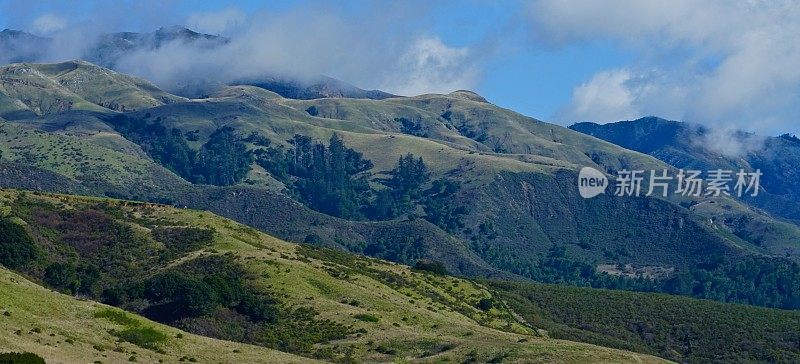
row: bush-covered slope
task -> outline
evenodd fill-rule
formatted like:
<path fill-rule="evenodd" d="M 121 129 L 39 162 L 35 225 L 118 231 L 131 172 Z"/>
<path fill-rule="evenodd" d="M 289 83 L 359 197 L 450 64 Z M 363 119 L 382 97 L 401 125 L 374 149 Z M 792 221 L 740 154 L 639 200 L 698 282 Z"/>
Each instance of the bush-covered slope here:
<path fill-rule="evenodd" d="M 22 168 L 37 168 L 59 174 L 63 179 L 72 180 L 86 189 L 98 193 L 113 191 L 123 195 L 157 198 L 159 190 L 175 188 L 189 184 L 149 159 L 144 158 L 139 154 L 115 150 L 104 145 L 104 140 L 45 132 L 35 129 L 26 128 L 24 124 L 14 123 L 3 123 L 0 127 L 0 151 L 4 162 L 12 162 L 6 164 L 7 168 L 18 165 Z M 124 146 L 115 143 L 119 148 Z"/>
<path fill-rule="evenodd" d="M 649 117 L 630 121 L 623 121 L 602 125 L 591 123 L 581 123 L 573 125 L 571 129 L 608 141 L 626 148 L 651 155 L 678 168 L 709 170 L 718 168 L 738 171 L 740 169 L 751 170 L 760 169 L 763 174 L 761 185 L 764 190 L 758 198 L 745 199 L 745 202 L 766 210 L 775 215 L 792 221 L 796 223 L 800 222 L 800 185 L 797 167 L 800 162 L 800 140 L 788 134 L 778 137 L 764 137 L 742 132 L 720 132 L 707 129 L 698 125 Z"/>
<path fill-rule="evenodd" d="M 582 341 L 657 355 L 679 362 L 702 363 L 757 362 L 790 363 L 800 361 L 800 312 L 759 308 L 657 294 L 636 293 L 535 284 L 495 282 L 491 284 L 505 301 L 529 322 L 547 331 L 550 337 Z"/>
<path fill-rule="evenodd" d="M 36 285 L 20 275 L 0 267 L 0 289 L 3 293 L 0 297 L 0 352 L 27 352 L 36 354 L 48 362 L 69 363 L 104 362 L 124 362 L 133 361 L 149 363 L 162 361 L 167 362 L 189 361 L 202 362 L 224 362 L 235 361 L 253 363 L 305 363 L 313 360 L 261 347 L 213 339 L 188 333 L 109 306 L 57 293 Z M 121 341 L 117 334 L 124 332 L 131 334 L 130 339 L 135 342 Z M 156 348 L 144 348 L 136 344 L 152 343 Z"/>
<path fill-rule="evenodd" d="M 634 361 L 657 362 L 653 357 L 571 342 L 542 338 L 497 300 L 493 306 L 479 303 L 492 300 L 492 293 L 483 285 L 457 278 L 413 271 L 403 266 L 335 251 L 286 243 L 210 213 L 123 201 L 36 194 L 7 190 L 1 191 L 3 264 L 50 288 L 107 302 L 183 330 L 207 336 L 265 346 L 325 360 L 389 361 L 403 359 L 413 361 L 478 361 L 501 360 L 535 362 Z M 75 361 L 98 357 L 119 346 L 124 354 L 144 360 L 194 358 L 245 358 L 258 352 L 255 347 L 232 344 L 222 349 L 214 340 L 202 350 L 194 348 L 198 338 L 140 318 L 38 289 L 18 278 L 18 284 L 4 284 L 26 294 L 0 299 L 0 305 L 11 314 L 0 318 L 4 331 L 23 331 L 7 340 L 12 350 L 24 350 L 51 357 L 62 353 Z M 37 304 L 30 301 L 48 294 L 57 297 Z M 82 320 L 81 330 L 68 329 Z M 28 321 L 35 311 L 38 317 Z"/>
<path fill-rule="evenodd" d="M 252 86 L 226 87 L 206 99 L 170 103 L 126 113 L 75 111 L 13 122 L 49 133 L 18 132 L 3 142 L 8 145 L 6 158 L 17 164 L 30 164 L 76 181 L 91 194 L 159 202 L 210 210 L 292 241 L 342 247 L 358 252 L 411 264 L 420 257 L 440 261 L 453 273 L 486 276 L 516 275 L 580 285 L 599 271 L 630 276 L 619 267 L 631 266 L 635 277 L 645 276 L 636 272 L 658 271 L 656 278 L 668 278 L 675 273 L 687 273 L 707 260 L 755 254 L 792 257 L 799 254 L 800 228 L 775 220 L 732 199 L 687 199 L 671 201 L 601 197 L 586 201 L 576 194 L 576 169 L 589 165 L 612 174 L 621 169 L 661 169 L 670 167 L 655 158 L 491 105 L 473 93 L 461 91 L 446 95 L 425 95 L 412 98 L 291 100 Z M 410 153 L 424 161 L 428 176 L 414 193 L 399 194 L 388 185 L 399 158 Z M 355 157 L 369 167 L 334 176 L 330 141 L 339 140 L 339 161 Z M 545 266 L 552 249 L 572 263 L 554 270 Z M 91 168 L 101 152 L 117 161 L 100 171 Z M 27 187 L 33 181 L 3 180 L 4 186 Z M 66 146 L 41 148 L 41 140 L 56 140 Z M 67 150 L 52 157 L 47 148 Z M 384 213 L 365 213 L 385 206 Z M 133 167 L 119 167 L 126 159 Z M 64 181 L 47 185 L 58 189 Z"/>

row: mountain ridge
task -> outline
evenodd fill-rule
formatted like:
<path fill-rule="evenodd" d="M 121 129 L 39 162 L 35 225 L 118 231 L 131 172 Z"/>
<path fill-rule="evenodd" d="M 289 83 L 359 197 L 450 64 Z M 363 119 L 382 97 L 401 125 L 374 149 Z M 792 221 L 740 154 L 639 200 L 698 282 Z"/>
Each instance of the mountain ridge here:
<path fill-rule="evenodd" d="M 103 34 L 91 41 L 79 58 L 86 61 L 111 69 L 117 69 L 119 61 L 133 52 L 157 51 L 166 45 L 176 43 L 186 46 L 195 47 L 199 50 L 221 47 L 229 44 L 231 40 L 225 37 L 196 32 L 185 27 L 177 25 L 169 27 L 163 27 L 151 32 L 118 32 Z M 256 77 L 236 80 L 231 84 L 245 84 L 263 88 L 288 98 L 305 99 L 315 99 L 333 97 L 381 99 L 398 96 L 378 90 L 364 90 L 346 82 L 322 75 L 308 78 L 301 78 L 277 75 L 266 74 Z M 46 55 L 54 39 L 38 36 L 18 30 L 5 29 L 0 35 L 0 54 L 6 54 L 5 58 L 0 58 L 1 63 L 28 63 L 50 61 L 54 58 Z M 203 97 L 224 85 L 213 83 L 192 83 L 187 85 L 177 86 L 176 93 L 193 98 Z"/>
<path fill-rule="evenodd" d="M 631 265 L 687 274 L 710 258 L 728 260 L 738 256 L 762 255 L 796 257 L 800 228 L 776 220 L 731 198 L 683 199 L 620 198 L 604 195 L 587 201 L 576 193 L 577 170 L 588 165 L 612 175 L 620 169 L 665 169 L 671 166 L 650 156 L 498 107 L 463 91 L 448 95 L 427 95 L 379 100 L 334 98 L 311 100 L 290 99 L 250 86 L 231 86 L 207 99 L 183 99 L 124 112 L 115 111 L 91 102 L 119 96 L 114 73 L 97 72 L 97 77 L 112 80 L 108 88 L 66 90 L 81 102 L 97 106 L 101 111 L 71 110 L 4 123 L 6 136 L 0 139 L 0 148 L 11 170 L 1 184 L 8 187 L 81 190 L 94 195 L 151 201 L 214 211 L 285 239 L 340 248 L 410 264 L 421 258 L 439 260 L 453 273 L 470 276 L 501 276 L 586 285 L 618 285 L 602 276 L 605 266 Z M 457 182 L 430 196 L 440 196 L 399 215 L 379 218 L 331 216 L 303 199 L 299 177 L 281 175 L 272 156 L 290 154 L 306 140 L 326 149 L 334 138 L 369 162 L 364 174 L 368 204 L 374 204 L 399 158 L 410 153 L 423 159 L 432 180 L 422 187 L 431 191 L 437 181 Z M 242 152 L 219 160 L 242 159 L 240 176 L 214 165 L 200 166 L 188 156 L 211 152 L 210 145 L 229 145 Z M 25 164 L 42 169 L 41 176 L 54 172 L 61 177 L 48 184 L 16 179 Z M 52 93 L 29 93 L 24 85 L 14 88 L 14 96 L 44 104 L 53 103 Z M 231 176 L 224 185 L 206 185 L 196 177 L 203 169 Z M 136 95 L 160 90 L 124 89 Z M 50 82 L 50 89 L 63 89 L 57 82 Z M 44 69 L 60 69 L 66 66 L 38 66 Z M 286 218 L 282 222 L 268 218 L 274 215 Z M 774 305 L 795 304 L 779 301 Z M 231 138 L 219 144 L 220 137 Z"/>
<path fill-rule="evenodd" d="M 764 174 L 761 181 L 764 197 L 744 199 L 745 202 L 796 224 L 800 223 L 800 192 L 795 165 L 800 162 L 800 145 L 787 135 L 775 137 L 762 137 L 739 131 L 730 132 L 723 137 L 730 141 L 729 145 L 740 146 L 734 154 L 726 153 L 709 146 L 709 138 L 715 138 L 713 131 L 698 125 L 650 117 L 602 125 L 591 123 L 574 124 L 570 128 L 585 133 L 630 149 L 651 155 L 677 168 L 709 170 L 718 168 L 736 171 L 759 169 Z"/>
<path fill-rule="evenodd" d="M 134 357 L 139 360 L 199 361 L 234 357 L 242 360 L 307 362 L 353 360 L 387 363 L 399 358 L 419 362 L 473 358 L 484 362 L 499 356 L 509 360 L 580 362 L 594 356 L 617 362 L 664 362 L 651 356 L 543 337 L 513 318 L 508 308 L 499 303 L 491 309 L 479 309 L 477 303 L 482 299 L 491 300 L 492 292 L 479 283 L 422 271 L 378 260 L 288 243 L 209 213 L 136 202 L 62 195 L 31 194 L 3 189 L 0 193 L 0 228 L 9 233 L 3 239 L 15 239 L 15 250 L 33 243 L 38 257 L 2 257 L 4 264 L 12 265 L 25 279 L 0 267 L 0 286 L 22 294 L 0 297 L 0 309 L 9 313 L 0 318 L 0 328 L 21 334 L 1 337 L 5 349 L 30 350 L 58 359 Z M 201 310 L 169 311 L 170 304 L 158 305 L 159 296 L 170 293 L 158 289 L 166 277 L 214 290 L 239 278 L 247 284 L 227 294 L 242 297 L 233 301 L 198 292 L 204 299 L 221 302 Z M 129 312 L 59 294 L 34 286 L 30 279 L 56 290 L 103 300 Z M 94 278 L 84 268 L 106 261 Z M 145 294 L 151 302 L 146 309 L 132 295 Z M 68 331 L 64 323 L 85 322 L 78 331 Z M 249 330 L 263 330 L 264 336 L 232 334 Z M 260 307 L 245 298 L 251 294 L 258 295 Z M 72 265 L 78 266 L 79 279 L 68 273 Z M 137 279 L 148 289 L 136 294 Z M 62 278 L 46 273 L 56 270 L 66 273 Z M 62 248 L 62 252 L 46 249 L 51 243 Z M 180 315 L 176 322 L 163 315 Z M 218 338 L 202 338 L 185 332 Z M 148 333 L 128 336 L 125 332 Z M 91 237 L 102 234 L 103 241 Z"/>

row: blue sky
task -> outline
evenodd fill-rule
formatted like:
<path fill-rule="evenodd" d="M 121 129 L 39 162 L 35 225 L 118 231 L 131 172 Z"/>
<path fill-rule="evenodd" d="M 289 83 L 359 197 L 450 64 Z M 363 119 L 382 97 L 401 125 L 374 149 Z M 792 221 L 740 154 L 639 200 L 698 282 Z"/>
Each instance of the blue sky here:
<path fill-rule="evenodd" d="M 96 1 L 73 2 L 0 0 L 0 28 L 21 29 L 48 36 L 62 36 L 67 47 L 96 33 L 127 30 L 148 32 L 161 26 L 180 25 L 242 41 L 226 50 L 234 55 L 211 55 L 201 62 L 192 52 L 149 54 L 130 61 L 126 71 L 165 85 L 183 76 L 227 73 L 231 77 L 272 70 L 299 75 L 318 73 L 336 77 L 365 88 L 378 88 L 405 95 L 429 92 L 446 92 L 461 88 L 472 89 L 494 103 L 537 118 L 566 125 L 579 121 L 609 122 L 651 115 L 703 124 L 723 130 L 738 128 L 768 134 L 800 131 L 796 117 L 800 112 L 800 41 L 800 5 L 790 1 L 733 3 L 720 0 L 699 1 L 585 0 L 567 2 L 558 0 L 501 1 L 373 2 L 367 1 L 328 2 L 312 1 L 130 1 L 115 3 Z"/>
<path fill-rule="evenodd" d="M 568 103 L 573 88 L 602 69 L 622 65 L 630 57 L 608 44 L 590 44 L 553 49 L 540 48 L 528 41 L 524 31 L 512 25 L 524 4 L 512 1 L 502 2 L 467 1 L 463 3 L 442 3 L 432 6 L 419 5 L 414 11 L 419 11 L 425 20 L 418 24 L 419 29 L 427 35 L 439 37 L 446 44 L 457 47 L 471 47 L 495 40 L 490 37 L 503 38 L 502 45 L 483 61 L 481 74 L 471 88 L 494 103 L 533 117 L 548 120 L 560 108 Z M 167 12 L 149 19 L 126 20 L 115 30 L 129 30 L 146 31 L 160 23 L 164 25 L 183 24 L 186 18 L 194 13 L 218 11 L 234 7 L 245 13 L 266 12 L 281 12 L 314 4 L 302 1 L 283 1 L 266 3 L 259 1 L 240 1 L 233 5 L 224 1 L 205 1 L 201 2 L 175 2 L 169 5 Z M 8 12 L 0 12 L 0 28 L 7 27 L 29 29 L 32 22 L 44 13 L 62 14 L 66 17 L 79 17 L 81 13 L 94 13 L 98 5 L 94 3 L 85 3 L 69 6 L 44 1 L 21 16 L 13 16 Z M 343 5 L 344 13 L 354 21 L 358 21 L 367 7 L 364 3 L 354 2 Z"/>

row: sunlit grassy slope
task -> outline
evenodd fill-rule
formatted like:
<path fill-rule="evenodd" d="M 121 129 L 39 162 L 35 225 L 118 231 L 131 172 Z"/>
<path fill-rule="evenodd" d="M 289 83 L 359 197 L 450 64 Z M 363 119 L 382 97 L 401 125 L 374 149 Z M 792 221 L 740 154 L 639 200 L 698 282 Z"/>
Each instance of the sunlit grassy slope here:
<path fill-rule="evenodd" d="M 69 179 L 80 182 L 87 186 L 101 186 L 105 189 L 115 189 L 121 192 L 132 189 L 152 190 L 189 184 L 146 157 L 137 147 L 118 142 L 119 134 L 103 132 L 80 136 L 44 132 L 40 130 L 26 128 L 24 124 L 5 123 L 0 126 L 0 151 L 4 159 L 31 167 L 35 167 L 54 172 Z"/>
<path fill-rule="evenodd" d="M 164 269 L 205 255 L 231 255 L 249 271 L 260 277 L 256 283 L 281 294 L 284 304 L 293 307 L 312 307 L 323 317 L 353 327 L 354 333 L 344 339 L 319 345 L 364 361 L 459 362 L 470 359 L 480 362 L 502 359 L 507 362 L 659 362 L 657 358 L 617 350 L 543 337 L 500 302 L 487 312 L 475 307 L 480 298 L 491 298 L 491 292 L 482 285 L 464 279 L 411 271 L 408 267 L 369 258 L 290 244 L 210 213 L 147 204 L 60 195 L 28 195 L 24 198 L 70 210 L 101 205 L 137 230 L 147 231 L 142 221 L 158 221 L 162 224 L 211 228 L 215 231 L 213 244 L 199 251 L 191 252 L 158 269 Z M 19 276 L 3 270 L 0 280 L 4 293 L 0 300 L 0 311 L 9 311 L 11 316 L 0 316 L 0 342 L 5 349 L 30 351 L 46 357 L 75 362 L 98 360 L 113 362 L 135 356 L 142 362 L 164 359 L 170 362 L 185 356 L 194 357 L 199 362 L 235 361 L 248 362 L 290 362 L 299 358 L 253 347 L 201 338 L 187 334 L 178 339 L 178 331 L 129 314 L 138 323 L 126 325 L 150 326 L 167 335 L 167 342 L 159 346 L 165 353 L 159 353 L 125 343 L 116 343 L 108 330 L 124 330 L 125 326 L 94 315 L 107 308 L 96 303 L 81 301 L 38 287 Z M 19 197 L 19 191 L 5 190 L 0 193 L 3 206 Z M 114 352 L 120 346 L 123 353 Z"/>
<path fill-rule="evenodd" d="M 124 315 L 130 323 L 122 324 L 100 316 L 110 311 L 122 313 L 123 311 L 93 302 L 81 300 L 45 289 L 6 269 L 0 267 L 0 342 L 0 352 L 32 352 L 42 357 L 49 363 L 85 363 L 98 362 L 109 363 L 128 362 L 132 357 L 138 362 L 176 362 L 183 358 L 185 362 L 191 358 L 198 362 L 295 363 L 313 362 L 313 360 L 260 347 L 212 339 L 183 332 L 129 313 Z M 109 330 L 123 330 L 133 326 L 151 328 L 167 337 L 165 344 L 161 347 L 161 352 L 142 348 L 127 342 L 119 342 Z"/>
<path fill-rule="evenodd" d="M 115 72 L 83 61 L 73 61 L 53 64 L 13 64 L 0 68 L 0 115 L 11 115 L 15 120 L 28 115 L 46 115 L 71 110 L 81 110 L 105 112 L 134 110 L 151 107 L 173 102 L 185 101 L 185 99 L 166 93 L 147 81 Z"/>

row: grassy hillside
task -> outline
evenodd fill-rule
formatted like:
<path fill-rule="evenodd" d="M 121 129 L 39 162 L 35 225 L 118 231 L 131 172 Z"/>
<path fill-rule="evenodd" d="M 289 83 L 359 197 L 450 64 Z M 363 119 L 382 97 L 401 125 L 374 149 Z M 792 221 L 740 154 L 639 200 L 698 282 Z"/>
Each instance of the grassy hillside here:
<path fill-rule="evenodd" d="M 790 363 L 800 361 L 800 312 L 759 308 L 657 294 L 634 293 L 536 284 L 496 282 L 491 285 L 498 289 L 498 294 L 521 315 L 535 325 L 547 331 L 551 337 L 582 341 L 657 355 L 680 362 L 700 363 L 751 362 L 773 362 Z"/>
<path fill-rule="evenodd" d="M 423 243 L 425 248 L 417 258 L 430 258 L 447 263 L 452 272 L 461 274 L 497 276 L 496 271 L 476 256 L 462 243 L 426 221 L 352 222 L 327 216 L 313 211 L 277 192 L 258 187 L 243 186 L 227 188 L 191 185 L 145 156 L 140 149 L 115 133 L 104 130 L 98 133 L 87 127 L 94 116 L 81 114 L 81 121 L 76 122 L 67 115 L 58 115 L 42 119 L 40 123 L 8 123 L 0 126 L 0 151 L 3 157 L 0 170 L 0 179 L 4 186 L 36 190 L 123 197 L 132 199 L 156 201 L 209 210 L 225 215 L 292 241 L 303 242 L 310 236 L 315 236 L 328 246 L 353 249 L 374 239 L 397 241 L 405 237 Z M 413 264 L 414 260 L 406 260 L 405 264 Z M 39 128 L 53 131 L 43 133 Z M 117 143 L 120 138 L 126 143 Z"/>
<path fill-rule="evenodd" d="M 629 149 L 646 153 L 679 168 L 708 170 L 720 168 L 738 171 L 740 169 L 750 170 L 759 169 L 764 173 L 761 182 L 763 189 L 757 198 L 746 198 L 745 202 L 796 223 L 800 222 L 800 187 L 798 183 L 798 173 L 795 167 L 800 161 L 800 140 L 788 134 L 778 137 L 759 136 L 742 132 L 733 133 L 725 137 L 698 125 L 649 117 L 640 119 L 600 125 L 592 123 L 580 123 L 570 127 L 575 130 L 611 142 Z M 724 152 L 707 146 L 714 138 L 726 138 L 731 150 Z"/>
<path fill-rule="evenodd" d="M 16 123 L 5 123 L 0 126 L 0 150 L 4 161 L 11 162 L 28 167 L 34 167 L 52 172 L 83 185 L 86 189 L 100 192 L 111 191 L 132 196 L 156 196 L 159 190 L 177 187 L 188 184 L 172 173 L 140 154 L 130 153 L 109 148 L 99 133 L 92 134 L 91 138 L 44 132 L 40 130 L 26 128 Z M 118 148 L 124 148 L 124 144 L 116 144 Z"/>
<path fill-rule="evenodd" d="M 225 87 L 208 98 L 195 100 L 169 99 L 149 108 L 132 102 L 125 112 L 75 110 L 5 123 L 9 136 L 0 142 L 8 168 L 0 177 L 4 187 L 35 188 L 159 202 L 213 211 L 284 239 L 346 249 L 408 264 L 423 258 L 441 261 L 451 273 L 479 276 L 522 277 L 574 284 L 587 284 L 600 270 L 621 273 L 607 267 L 632 265 L 635 272 L 658 270 L 665 279 L 675 272 L 685 273 L 712 260 L 751 255 L 796 256 L 800 230 L 731 199 L 690 199 L 667 201 L 647 198 L 631 199 L 604 197 L 584 201 L 576 192 L 576 169 L 588 165 L 612 174 L 621 169 L 661 169 L 670 167 L 655 158 L 491 105 L 473 93 L 461 91 L 446 95 L 425 95 L 409 98 L 292 100 L 253 86 Z M 373 205 L 386 185 L 382 182 L 401 156 L 410 153 L 423 159 L 432 177 L 422 188 L 429 189 L 438 178 L 446 178 L 459 186 L 437 204 L 438 211 L 418 202 L 403 213 L 364 222 L 365 216 L 333 218 L 301 197 L 296 181 L 278 176 L 248 152 L 263 156 L 279 149 L 286 151 L 296 148 L 288 141 L 298 134 L 326 144 L 335 132 L 346 146 L 370 161 L 371 168 L 362 172 L 370 190 L 365 199 Z M 144 100 L 160 93 L 138 83 L 116 79 L 123 76 L 85 64 L 71 64 L 26 66 L 50 77 L 97 76 L 98 87 L 91 88 L 97 97 L 80 88 L 45 87 L 80 94 L 82 100 L 110 99 L 123 92 L 128 100 Z M 17 177 L 36 167 L 37 175 L 54 177 L 53 184 Z M 546 266 L 553 249 L 571 264 L 556 268 Z M 453 219 L 434 219 L 432 211 Z M 15 87 L 18 93 L 27 92 L 24 86 Z M 208 187 L 204 182 L 227 185 Z M 461 215 L 449 217 L 457 208 Z"/>
<path fill-rule="evenodd" d="M 287 243 L 209 213 L 122 201 L 54 195 L 44 195 L 5 190 L 1 194 L 5 251 L 3 264 L 25 274 L 28 278 L 65 292 L 77 293 L 109 302 L 191 332 L 271 347 L 325 360 L 410 361 L 466 361 L 584 362 L 588 360 L 607 362 L 656 362 L 654 357 L 542 337 L 493 296 L 485 286 L 459 278 L 412 271 L 408 267 L 334 251 Z M 83 360 L 109 355 L 109 362 L 121 357 L 136 356 L 140 361 L 173 360 L 189 354 L 199 360 L 229 353 L 242 358 L 259 354 L 257 347 L 234 344 L 221 348 L 222 342 L 184 334 L 179 338 L 178 331 L 130 314 L 123 316 L 100 305 L 43 290 L 4 270 L 2 287 L 22 293 L 3 297 L 0 306 L 11 314 L 0 319 L 4 331 L 22 333 L 4 339 L 12 350 L 24 350 L 51 357 L 58 356 Z M 162 284 L 164 277 L 179 277 L 210 287 L 211 291 L 240 297 L 230 302 L 218 296 L 210 301 L 218 303 L 197 312 L 186 296 L 177 301 L 139 301 L 136 291 L 148 295 Z M 231 279 L 217 280 L 232 270 L 240 270 L 241 287 L 231 286 Z M 276 320 L 266 326 L 256 318 L 268 313 Z M 281 360 L 274 351 L 263 351 L 265 361 Z M 319 330 L 343 330 L 326 340 Z M 164 334 L 133 335 L 147 327 Z M 246 297 L 252 294 L 260 298 L 256 307 Z M 174 322 L 165 315 L 186 314 Z M 208 343 L 202 350 L 194 348 L 201 343 Z M 125 353 L 112 352 L 119 345 Z M 80 322 L 81 330 L 69 329 Z M 494 305 L 479 305 L 483 299 Z M 169 306 L 182 311 L 163 310 Z M 101 352 L 91 346 L 108 348 Z M 225 286 L 235 291 L 220 291 Z"/>
<path fill-rule="evenodd" d="M 4 294 L 0 298 L 0 332 L 0 352 L 32 352 L 49 362 L 70 363 L 103 362 L 107 363 L 135 361 L 144 363 L 188 361 L 205 362 L 221 362 L 233 360 L 254 363 L 306 363 L 314 360 L 260 347 L 207 338 L 185 332 L 109 306 L 54 292 L 37 285 L 23 277 L 4 268 L 0 268 L 0 288 Z M 143 348 L 133 343 L 122 341 L 112 333 L 133 328 L 145 330 L 153 335 L 163 338 L 156 349 Z"/>
<path fill-rule="evenodd" d="M 71 110 L 81 110 L 107 112 L 113 111 L 128 111 L 157 106 L 167 103 L 187 100 L 167 93 L 147 81 L 118 73 L 80 60 L 54 64 L 13 64 L 0 68 L 0 115 L 11 115 L 15 119 L 24 118 L 25 114 L 46 115 Z"/>

